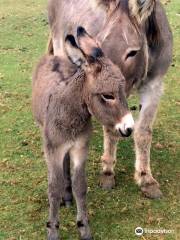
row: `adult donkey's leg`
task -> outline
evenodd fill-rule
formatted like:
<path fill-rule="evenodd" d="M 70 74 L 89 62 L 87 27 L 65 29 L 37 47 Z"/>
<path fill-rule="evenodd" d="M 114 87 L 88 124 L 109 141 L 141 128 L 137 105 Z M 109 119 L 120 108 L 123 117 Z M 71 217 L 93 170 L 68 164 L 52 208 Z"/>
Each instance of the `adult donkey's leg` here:
<path fill-rule="evenodd" d="M 139 117 L 135 125 L 134 137 L 136 154 L 135 173 L 135 179 L 137 183 L 140 187 L 142 192 L 149 198 L 159 198 L 162 194 L 159 188 L 159 184 L 153 177 L 151 172 L 150 163 L 150 152 L 152 137 L 152 125 L 155 118 L 160 97 L 162 93 L 162 84 L 161 79 L 158 78 L 147 82 L 147 84 L 140 89 L 140 96 L 141 108 Z"/>
<path fill-rule="evenodd" d="M 63 163 L 64 169 L 64 184 L 65 188 L 64 197 L 64 203 L 66 207 L 69 207 L 72 203 L 73 198 L 72 193 L 72 187 L 71 178 L 70 161 L 70 157 L 68 152 L 65 156 L 64 161 L 64 165 Z"/>
<path fill-rule="evenodd" d="M 100 185 L 105 189 L 110 189 L 114 187 L 115 185 L 115 179 L 114 168 L 116 163 L 116 159 L 117 143 L 119 139 L 118 137 L 113 135 L 113 133 L 109 131 L 106 127 L 103 127 L 104 135 L 104 152 L 102 158 L 101 156 L 102 164 L 102 171 L 100 179 Z"/>
<path fill-rule="evenodd" d="M 48 236 L 48 240 L 57 240 L 59 239 L 58 235 L 59 223 L 59 215 L 58 213 L 59 207 L 64 195 L 64 187 L 63 166 L 63 161 L 65 154 L 65 152 L 63 148 L 61 148 L 53 147 L 49 145 L 48 147 L 45 147 L 45 151 L 48 170 L 48 189 L 49 209 L 49 219 L 47 223 Z"/>
<path fill-rule="evenodd" d="M 86 162 L 88 149 L 88 145 L 87 140 L 82 138 L 78 140 L 73 148 L 71 149 L 70 154 L 71 159 L 73 163 L 72 187 L 73 193 L 76 201 L 77 209 L 77 224 L 80 234 L 82 240 L 91 240 L 91 234 L 88 221 L 88 215 L 86 205 L 86 201 L 87 185 L 86 181 L 85 164 Z"/>

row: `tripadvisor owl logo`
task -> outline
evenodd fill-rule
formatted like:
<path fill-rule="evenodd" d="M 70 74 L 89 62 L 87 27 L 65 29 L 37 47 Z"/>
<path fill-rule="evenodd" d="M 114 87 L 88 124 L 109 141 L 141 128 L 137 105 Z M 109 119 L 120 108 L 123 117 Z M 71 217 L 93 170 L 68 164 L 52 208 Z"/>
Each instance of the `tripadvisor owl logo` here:
<path fill-rule="evenodd" d="M 138 226 L 135 230 L 135 234 L 138 236 L 142 236 L 143 234 L 143 228 L 139 227 Z"/>

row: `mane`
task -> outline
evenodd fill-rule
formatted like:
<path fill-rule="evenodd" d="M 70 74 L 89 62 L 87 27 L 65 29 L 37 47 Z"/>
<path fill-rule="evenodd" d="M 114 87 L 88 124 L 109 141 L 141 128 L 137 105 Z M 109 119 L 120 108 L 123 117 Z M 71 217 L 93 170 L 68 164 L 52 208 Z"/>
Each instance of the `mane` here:
<path fill-rule="evenodd" d="M 144 24 L 144 28 L 143 26 L 146 35 L 147 41 L 149 47 L 152 48 L 159 45 L 160 39 L 160 31 L 157 20 L 156 15 L 156 2 L 155 0 L 151 14 L 148 16 Z M 117 4 L 115 8 L 112 12 L 110 16 L 110 19 L 116 11 L 121 8 L 121 10 L 125 12 L 127 14 L 136 30 L 140 37 L 141 28 L 142 28 L 135 17 L 131 15 L 129 9 L 127 0 L 120 0 L 116 2 L 118 3 Z"/>
<path fill-rule="evenodd" d="M 134 27 L 136 31 L 139 36 L 141 35 L 140 32 L 140 27 L 136 18 L 130 14 L 128 3 L 128 1 L 126 0 L 119 0 L 115 2 L 117 3 L 115 7 L 112 11 L 108 18 L 109 23 L 113 18 L 113 23 L 114 23 L 119 20 L 120 17 L 118 12 L 121 8 L 121 11 L 125 12 L 128 16 L 130 20 L 130 21 Z"/>

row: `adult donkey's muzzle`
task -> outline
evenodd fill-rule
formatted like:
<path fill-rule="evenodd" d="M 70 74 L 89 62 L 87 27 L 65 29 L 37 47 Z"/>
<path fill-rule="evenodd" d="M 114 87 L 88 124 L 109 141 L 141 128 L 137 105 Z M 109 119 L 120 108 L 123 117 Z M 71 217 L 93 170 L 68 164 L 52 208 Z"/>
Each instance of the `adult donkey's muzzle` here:
<path fill-rule="evenodd" d="M 121 120 L 121 122 L 116 124 L 115 127 L 116 130 L 120 133 L 122 137 L 129 137 L 131 134 L 134 128 L 134 121 L 131 113 L 127 113 Z"/>

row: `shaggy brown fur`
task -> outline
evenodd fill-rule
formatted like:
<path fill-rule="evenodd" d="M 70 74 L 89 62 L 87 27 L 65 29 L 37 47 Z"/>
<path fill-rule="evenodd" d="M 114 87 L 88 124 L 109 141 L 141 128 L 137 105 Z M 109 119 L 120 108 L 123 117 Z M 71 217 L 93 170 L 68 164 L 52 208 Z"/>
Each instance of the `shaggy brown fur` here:
<path fill-rule="evenodd" d="M 60 203 L 64 198 L 65 203 L 72 201 L 72 190 L 77 203 L 77 223 L 80 233 L 82 239 L 91 239 L 91 235 L 89 227 L 86 206 L 86 190 L 85 165 L 88 149 L 88 143 L 91 130 L 91 115 L 95 116 L 103 125 L 108 127 L 114 134 L 128 136 L 132 133 L 133 121 L 129 126 L 128 118 L 132 117 L 128 110 L 127 102 L 125 98 L 124 81 L 120 69 L 107 58 L 91 36 L 89 36 L 83 28 L 79 27 L 77 32 L 78 46 L 72 34 L 67 36 L 65 42 L 65 49 L 66 55 L 61 57 L 57 56 L 49 55 L 44 56 L 40 61 L 33 76 L 33 90 L 32 99 L 33 111 L 35 118 L 42 130 L 44 148 L 48 169 L 48 194 L 50 207 L 49 214 L 49 219 L 47 224 L 48 232 L 48 240 L 57 240 L 59 223 L 58 218 L 58 211 Z M 71 190 L 70 172 L 69 168 L 70 162 L 70 158 L 73 164 L 72 189 Z"/>

